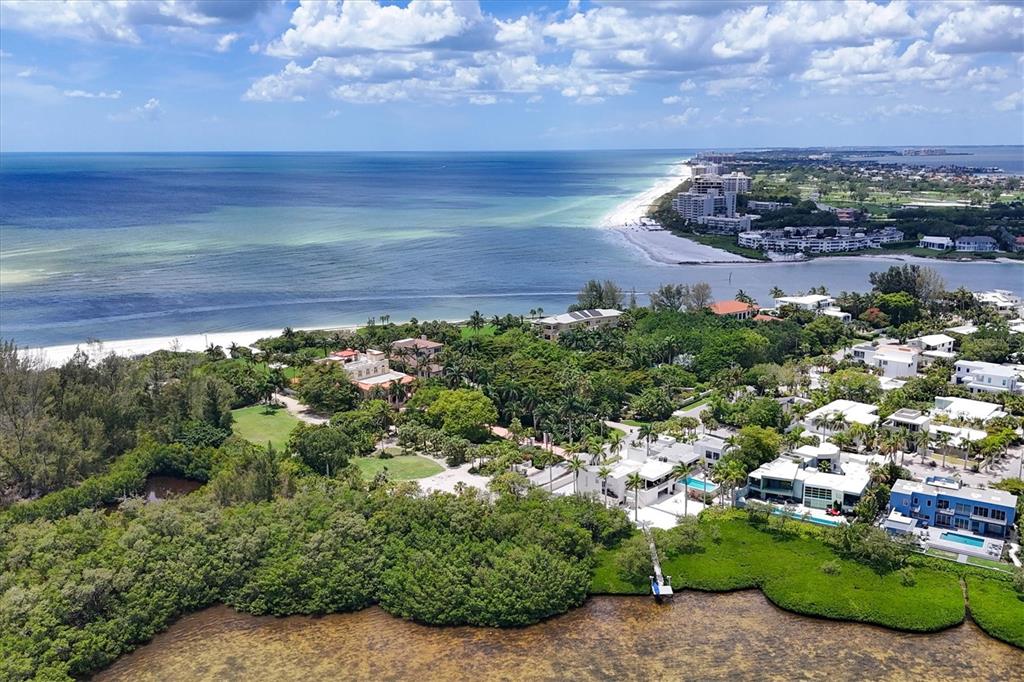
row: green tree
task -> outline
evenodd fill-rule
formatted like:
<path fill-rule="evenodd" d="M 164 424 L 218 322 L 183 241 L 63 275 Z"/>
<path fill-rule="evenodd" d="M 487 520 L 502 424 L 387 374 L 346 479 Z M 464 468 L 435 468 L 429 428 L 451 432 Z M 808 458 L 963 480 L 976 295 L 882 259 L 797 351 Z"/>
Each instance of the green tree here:
<path fill-rule="evenodd" d="M 300 375 L 297 395 L 300 401 L 321 413 L 328 414 L 353 409 L 359 397 L 359 392 L 340 363 L 332 362 L 325 362 L 308 366 Z"/>
<path fill-rule="evenodd" d="M 495 423 L 499 417 L 492 401 L 480 391 L 472 389 L 443 390 L 426 411 L 427 417 L 445 433 L 458 436 L 474 442 L 481 442 L 487 438 L 489 433 L 486 425 Z"/>

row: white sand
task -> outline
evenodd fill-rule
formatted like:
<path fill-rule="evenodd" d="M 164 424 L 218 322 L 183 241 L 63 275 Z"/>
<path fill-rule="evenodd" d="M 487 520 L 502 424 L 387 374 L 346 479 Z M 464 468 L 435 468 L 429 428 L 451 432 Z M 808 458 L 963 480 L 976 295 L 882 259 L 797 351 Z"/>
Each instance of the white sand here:
<path fill-rule="evenodd" d="M 665 264 L 740 262 L 749 263 L 758 262 L 747 258 L 682 237 L 677 236 L 661 228 L 653 227 L 623 227 L 613 230 L 628 243 L 641 251 L 652 261 Z"/>
<path fill-rule="evenodd" d="M 226 349 L 233 343 L 242 346 L 249 346 L 262 338 L 280 336 L 282 329 L 272 329 L 215 333 L 105 341 L 100 342 L 52 346 L 32 349 L 29 351 L 41 353 L 47 363 L 54 366 L 62 364 L 72 357 L 79 347 L 87 351 L 95 358 L 110 354 L 129 356 L 147 354 L 160 350 L 203 351 L 210 345 L 218 345 Z M 342 329 L 355 329 L 358 327 L 346 327 Z"/>
<path fill-rule="evenodd" d="M 657 226 L 647 215 L 648 209 L 662 196 L 672 190 L 691 176 L 685 160 L 671 168 L 669 174 L 657 181 L 654 186 L 622 203 L 601 219 L 598 226 L 612 230 L 619 235 L 631 246 L 638 249 L 654 262 L 666 264 L 733 262 L 754 262 L 749 259 L 675 235 Z"/>

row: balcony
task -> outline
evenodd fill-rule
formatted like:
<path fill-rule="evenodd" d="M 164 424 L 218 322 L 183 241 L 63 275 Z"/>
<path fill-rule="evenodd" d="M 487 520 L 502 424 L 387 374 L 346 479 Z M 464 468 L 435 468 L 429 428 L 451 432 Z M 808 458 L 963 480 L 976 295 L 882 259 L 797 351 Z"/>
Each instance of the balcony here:
<path fill-rule="evenodd" d="M 971 520 L 989 523 L 993 523 L 1006 526 L 1007 522 L 1004 518 L 1002 520 L 986 516 L 975 514 L 970 515 Z"/>

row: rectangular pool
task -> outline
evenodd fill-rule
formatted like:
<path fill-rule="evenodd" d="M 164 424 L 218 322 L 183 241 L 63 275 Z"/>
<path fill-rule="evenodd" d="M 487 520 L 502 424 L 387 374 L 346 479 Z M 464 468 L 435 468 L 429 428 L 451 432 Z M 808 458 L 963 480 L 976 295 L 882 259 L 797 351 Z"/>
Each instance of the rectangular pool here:
<path fill-rule="evenodd" d="M 946 532 L 940 535 L 940 539 L 947 541 L 979 548 L 984 547 L 984 539 L 956 533 Z"/>
<path fill-rule="evenodd" d="M 681 481 L 686 487 L 705 492 L 713 492 L 718 489 L 718 485 L 712 482 L 697 478 L 687 477 L 685 480 Z"/>
<path fill-rule="evenodd" d="M 776 509 L 773 513 L 775 515 L 785 515 L 790 518 L 800 521 L 806 521 L 810 523 L 825 526 L 835 527 L 840 525 L 840 522 L 831 520 L 817 518 L 813 516 L 809 516 L 805 519 L 802 515 L 794 514 L 788 514 L 781 510 Z"/>

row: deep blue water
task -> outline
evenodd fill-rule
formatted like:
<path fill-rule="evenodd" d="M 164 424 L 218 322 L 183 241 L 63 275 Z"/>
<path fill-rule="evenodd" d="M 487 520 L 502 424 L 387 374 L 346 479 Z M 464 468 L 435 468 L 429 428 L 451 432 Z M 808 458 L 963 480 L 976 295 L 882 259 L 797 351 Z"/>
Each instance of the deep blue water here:
<path fill-rule="evenodd" d="M 0 335 L 33 345 L 291 326 L 355 324 L 388 313 L 392 319 L 463 318 L 477 309 L 486 314 L 525 311 L 540 306 L 550 312 L 563 310 L 587 278 L 609 278 L 643 293 L 663 282 L 709 281 L 718 297 L 731 297 L 739 287 L 764 300 L 772 285 L 796 292 L 825 283 L 832 291 L 867 288 L 867 274 L 887 265 L 876 261 L 817 261 L 805 264 L 679 266 L 655 264 L 614 233 L 594 227 L 612 207 L 652 185 L 690 151 L 654 151 L 515 153 L 137 154 L 17 154 L 0 156 Z M 1024 269 L 1017 265 L 944 264 L 937 266 L 950 284 L 982 288 L 1001 286 L 1024 292 Z"/>

